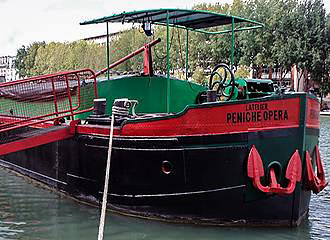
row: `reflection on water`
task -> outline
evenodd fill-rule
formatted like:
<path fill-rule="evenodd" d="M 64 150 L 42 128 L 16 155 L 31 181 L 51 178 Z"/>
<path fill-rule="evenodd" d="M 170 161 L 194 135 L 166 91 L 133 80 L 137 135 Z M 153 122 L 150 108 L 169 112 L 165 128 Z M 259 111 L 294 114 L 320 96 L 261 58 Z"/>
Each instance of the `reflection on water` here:
<path fill-rule="evenodd" d="M 330 222 L 330 195 L 329 193 L 330 189 L 329 184 L 324 190 L 317 195 L 313 195 L 311 202 L 311 207 L 309 220 L 311 225 L 311 235 L 312 239 L 330 239 L 330 230 L 329 226 Z M 330 117 L 321 117 L 320 145 L 320 151 L 327 177 L 328 181 L 330 179 L 329 175 L 330 171 Z"/>
<path fill-rule="evenodd" d="M 0 168 L 0 240 L 23 239 L 39 240 L 44 239 L 71 239 L 88 240 L 97 238 L 99 215 L 99 210 L 94 208 L 82 205 L 41 188 L 33 186 L 24 179 L 14 175 Z M 105 232 L 105 239 L 119 240 L 124 239 L 148 239 L 153 240 L 164 239 L 255 239 L 330 239 L 330 230 L 328 226 L 330 221 L 330 199 L 329 186 L 322 192 L 312 198 L 309 220 L 304 221 L 299 228 L 229 228 L 201 227 L 186 225 L 167 224 L 108 214 Z M 321 130 L 320 145 L 321 155 L 328 174 L 330 170 L 330 118 L 321 118 Z"/>

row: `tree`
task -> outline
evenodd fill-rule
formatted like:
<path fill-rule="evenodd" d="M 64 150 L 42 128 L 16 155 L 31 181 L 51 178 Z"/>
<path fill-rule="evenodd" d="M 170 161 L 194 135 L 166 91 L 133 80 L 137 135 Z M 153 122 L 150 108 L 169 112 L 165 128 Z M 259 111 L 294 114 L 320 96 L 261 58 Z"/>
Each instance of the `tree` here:
<path fill-rule="evenodd" d="M 324 5 L 322 0 L 307 0 L 303 3 L 303 7 L 305 7 L 305 12 L 304 16 L 308 27 L 305 33 L 305 38 L 308 45 L 308 57 L 306 60 L 306 68 L 312 80 L 321 84 L 329 74 L 329 69 L 326 65 L 327 60 L 329 52 L 329 41 L 327 41 L 326 16 Z"/>
<path fill-rule="evenodd" d="M 35 65 L 36 56 L 39 49 L 40 48 L 44 48 L 46 44 L 45 42 L 33 42 L 28 48 L 28 53 L 25 59 L 25 64 L 27 75 L 28 77 L 35 75 L 33 71 L 33 69 Z"/>
<path fill-rule="evenodd" d="M 324 61 L 322 65 L 321 72 L 321 79 L 320 83 L 321 97 L 325 96 L 330 93 L 330 46 L 330 14 L 328 14 L 326 18 L 325 35 L 325 37 L 324 55 L 321 55 L 324 57 Z"/>
<path fill-rule="evenodd" d="M 280 6 L 275 10 L 274 14 L 277 17 L 274 17 L 274 21 L 276 21 L 275 26 L 273 30 L 274 42 L 271 48 L 271 52 L 273 60 L 271 65 L 279 67 L 281 69 L 280 73 L 280 80 L 282 80 L 287 73 L 291 70 L 292 65 L 298 65 L 300 59 L 299 57 L 301 53 L 302 49 L 299 48 L 300 42 L 299 35 L 302 30 L 301 29 L 302 25 L 298 25 L 297 22 L 301 21 L 301 15 L 296 11 L 297 0 L 289 0 L 291 1 L 280 2 Z"/>
<path fill-rule="evenodd" d="M 192 9 L 209 10 L 215 12 L 243 17 L 263 23 L 265 27 L 261 29 L 235 33 L 235 53 L 234 64 L 238 70 L 238 66 L 253 66 L 261 74 L 260 70 L 262 65 L 272 66 L 281 69 L 282 77 L 295 65 L 301 73 L 308 71 L 313 80 L 320 83 L 323 91 L 328 91 L 329 75 L 329 15 L 326 17 L 322 0 L 234 0 L 232 4 L 197 4 Z M 80 41 L 62 43 L 34 43 L 27 47 L 23 46 L 18 50 L 16 63 L 20 76 L 28 76 L 81 68 L 90 68 L 98 70 L 106 66 L 106 45 Z M 193 32 L 189 32 L 189 76 L 192 76 L 196 69 L 198 73 L 202 69 L 210 71 L 217 64 L 221 62 L 229 64 L 231 57 L 231 34 L 215 35 L 210 35 Z M 160 37 L 162 42 L 153 47 L 153 60 L 155 72 L 166 73 L 166 28 L 162 26 L 153 26 L 154 37 L 146 37 L 139 27 L 134 26 L 132 31 L 125 31 L 112 37 L 110 44 L 110 62 L 114 62 L 154 39 Z M 174 29 L 170 28 L 170 64 L 171 72 L 183 76 L 185 69 L 186 44 L 185 40 L 186 31 L 181 29 Z M 113 69 L 120 71 L 142 71 L 143 61 L 143 54 L 140 54 Z M 231 26 L 210 27 L 209 31 L 231 30 Z"/>
<path fill-rule="evenodd" d="M 23 46 L 17 50 L 16 58 L 15 61 L 15 65 L 20 78 L 25 78 L 23 77 L 27 76 L 26 68 L 25 64 L 25 60 L 28 53 L 26 48 L 23 44 Z"/>
<path fill-rule="evenodd" d="M 283 20 L 280 13 L 283 6 L 283 2 L 274 0 L 248 0 L 245 5 L 244 14 L 246 18 L 254 20 L 265 24 L 265 27 L 254 31 L 250 31 L 244 32 L 239 35 L 240 40 L 242 43 L 242 49 L 243 55 L 240 63 L 244 65 L 251 66 L 258 72 L 259 78 L 261 73 L 260 68 L 263 65 L 267 65 L 269 66 L 274 65 L 275 59 L 273 54 L 274 50 L 273 49 L 275 41 L 274 35 L 273 35 L 279 21 Z"/>
<path fill-rule="evenodd" d="M 23 77 L 32 76 L 32 70 L 35 64 L 35 60 L 37 52 L 39 48 L 45 46 L 45 42 L 34 42 L 27 47 L 23 46 L 17 50 L 16 60 L 15 64 L 20 77 L 25 78 Z"/>

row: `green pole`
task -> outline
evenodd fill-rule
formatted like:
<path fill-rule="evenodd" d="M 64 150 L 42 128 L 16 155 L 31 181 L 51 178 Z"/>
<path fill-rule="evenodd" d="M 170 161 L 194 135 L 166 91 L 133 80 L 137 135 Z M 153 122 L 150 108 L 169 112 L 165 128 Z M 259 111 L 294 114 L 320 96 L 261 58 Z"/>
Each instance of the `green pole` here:
<path fill-rule="evenodd" d="M 189 54 L 188 56 L 189 52 L 188 54 L 189 48 L 188 49 L 189 43 L 189 31 L 187 28 L 186 33 L 186 65 L 185 63 L 186 71 L 185 69 L 186 76 L 186 80 L 188 80 L 188 58 Z"/>
<path fill-rule="evenodd" d="M 166 32 L 167 36 L 166 37 L 166 49 L 167 57 L 166 55 L 167 73 L 167 112 L 170 112 L 170 92 L 171 88 L 170 83 L 170 47 L 169 43 L 170 39 L 169 32 L 169 11 L 167 11 L 166 22 Z"/>
<path fill-rule="evenodd" d="M 109 33 L 108 22 L 106 22 L 107 38 L 106 49 L 107 47 L 107 69 L 108 67 L 107 72 L 107 79 L 108 81 L 110 77 L 109 76 L 109 68 L 108 68 L 110 64 L 110 55 L 109 50 L 110 52 L 109 39 Z"/>
<path fill-rule="evenodd" d="M 234 43 L 235 39 L 234 32 L 234 18 L 232 18 L 232 27 L 231 31 L 232 37 L 231 52 L 231 65 L 230 67 L 232 71 L 234 67 Z"/>

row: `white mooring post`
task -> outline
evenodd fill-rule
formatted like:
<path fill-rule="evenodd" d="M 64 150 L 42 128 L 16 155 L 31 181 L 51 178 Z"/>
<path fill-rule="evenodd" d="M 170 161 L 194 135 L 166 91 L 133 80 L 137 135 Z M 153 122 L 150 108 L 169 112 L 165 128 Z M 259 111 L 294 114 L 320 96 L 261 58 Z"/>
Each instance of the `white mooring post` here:
<path fill-rule="evenodd" d="M 98 235 L 98 240 L 103 240 L 104 231 L 105 219 L 106 215 L 107 199 L 108 187 L 109 183 L 110 169 L 111 158 L 112 146 L 113 135 L 114 121 L 114 114 L 112 114 L 111 123 L 110 133 L 109 144 L 107 160 L 104 188 L 103 195 L 102 208 L 101 212 L 99 228 Z"/>

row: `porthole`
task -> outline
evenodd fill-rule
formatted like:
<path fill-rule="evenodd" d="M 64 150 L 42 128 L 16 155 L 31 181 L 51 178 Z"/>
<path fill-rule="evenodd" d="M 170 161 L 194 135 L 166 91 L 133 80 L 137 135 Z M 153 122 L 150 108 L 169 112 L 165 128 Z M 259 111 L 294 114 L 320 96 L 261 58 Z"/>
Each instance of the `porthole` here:
<path fill-rule="evenodd" d="M 161 167 L 162 172 L 167 175 L 171 173 L 173 170 L 173 166 L 171 162 L 165 160 L 165 161 L 162 162 Z"/>

